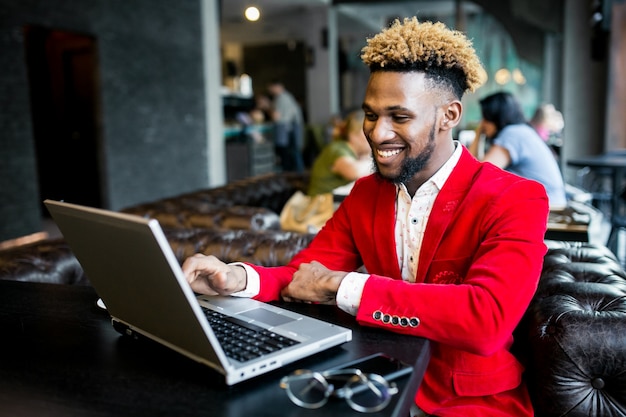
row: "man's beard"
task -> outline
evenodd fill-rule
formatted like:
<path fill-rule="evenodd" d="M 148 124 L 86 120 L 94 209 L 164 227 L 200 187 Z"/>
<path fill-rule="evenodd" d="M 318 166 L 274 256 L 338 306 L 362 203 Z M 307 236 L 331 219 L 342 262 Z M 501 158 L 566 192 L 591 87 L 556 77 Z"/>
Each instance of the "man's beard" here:
<path fill-rule="evenodd" d="M 417 157 L 413 158 L 408 157 L 403 160 L 399 174 L 395 176 L 385 176 L 381 174 L 377 163 L 375 161 L 374 165 L 375 171 L 378 176 L 395 184 L 401 184 L 410 180 L 419 172 L 423 170 L 429 161 L 434 150 L 435 137 L 434 126 L 429 134 L 429 139 L 424 149 Z M 376 161 L 373 155 L 373 160 Z"/>

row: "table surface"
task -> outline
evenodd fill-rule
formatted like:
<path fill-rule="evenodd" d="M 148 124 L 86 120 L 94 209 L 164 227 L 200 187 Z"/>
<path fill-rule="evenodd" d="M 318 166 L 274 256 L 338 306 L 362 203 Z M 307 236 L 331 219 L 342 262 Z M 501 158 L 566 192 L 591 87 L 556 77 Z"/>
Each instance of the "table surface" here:
<path fill-rule="evenodd" d="M 571 207 L 568 207 L 560 209 L 550 210 L 548 220 L 548 230 L 563 230 L 584 231 L 588 230 L 591 220 L 591 214 L 588 212 L 580 212 Z"/>
<path fill-rule="evenodd" d="M 401 391 L 386 409 L 368 416 L 406 416 L 429 360 L 430 346 L 427 340 L 356 325 L 355 319 L 332 306 L 280 303 L 281 306 L 353 329 L 353 340 L 278 370 L 231 387 L 225 385 L 220 375 L 211 369 L 167 348 L 148 340 L 136 340 L 119 335 L 112 327 L 107 313 L 96 306 L 97 295 L 91 287 L 0 281 L 0 330 L 3 334 L 0 346 L 0 416 L 96 416 L 157 415 L 229 417 L 256 416 L 336 416 L 364 415 L 349 408 L 345 401 L 333 400 L 319 410 L 307 410 L 294 405 L 279 386 L 280 378 L 298 368 L 322 370 L 377 352 L 383 352 L 414 365 L 413 372 L 397 382 Z"/>
<path fill-rule="evenodd" d="M 601 167 L 610 168 L 626 168 L 626 153 L 623 154 L 619 153 L 609 153 L 611 152 L 597 155 L 584 156 L 568 159 L 567 164 L 574 167 L 587 167 L 603 168 Z"/>

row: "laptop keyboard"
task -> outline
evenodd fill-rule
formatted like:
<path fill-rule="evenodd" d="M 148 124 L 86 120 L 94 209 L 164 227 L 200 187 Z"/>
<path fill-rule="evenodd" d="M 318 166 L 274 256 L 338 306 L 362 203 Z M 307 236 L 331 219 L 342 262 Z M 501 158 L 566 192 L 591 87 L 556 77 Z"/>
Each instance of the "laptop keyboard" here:
<path fill-rule="evenodd" d="M 203 307 L 202 308 L 215 334 L 227 356 L 241 362 L 245 362 L 253 359 L 299 343 L 298 341 L 279 335 L 269 330 L 263 328 Z"/>

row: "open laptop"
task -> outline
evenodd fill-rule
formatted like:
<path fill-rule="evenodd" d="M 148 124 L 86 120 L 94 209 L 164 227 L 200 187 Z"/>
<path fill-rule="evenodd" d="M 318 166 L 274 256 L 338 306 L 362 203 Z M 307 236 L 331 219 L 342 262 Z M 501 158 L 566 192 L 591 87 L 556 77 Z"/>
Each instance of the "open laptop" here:
<path fill-rule="evenodd" d="M 232 385 L 351 340 L 351 330 L 252 299 L 236 297 L 197 296 L 186 281 L 181 268 L 157 220 L 116 212 L 45 199 L 46 206 L 111 316 L 114 327 L 122 333 L 130 335 L 143 335 L 210 367 L 223 374 L 227 385 Z M 256 339 L 252 344 L 222 346 L 218 340 L 218 331 L 224 324 L 209 324 L 222 314 L 232 317 L 235 322 L 243 323 Z M 236 350 L 230 355 L 237 358 L 227 357 L 226 350 Z M 261 330 L 259 336 L 252 330 Z"/>

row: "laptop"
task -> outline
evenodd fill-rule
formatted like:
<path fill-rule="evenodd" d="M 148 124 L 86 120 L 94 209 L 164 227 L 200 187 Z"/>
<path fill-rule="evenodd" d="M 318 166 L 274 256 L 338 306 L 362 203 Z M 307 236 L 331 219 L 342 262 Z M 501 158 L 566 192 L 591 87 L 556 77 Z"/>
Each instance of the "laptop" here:
<path fill-rule="evenodd" d="M 195 294 L 184 277 L 182 270 L 157 220 L 111 211 L 51 200 L 44 200 L 45 204 L 99 296 L 103 300 L 116 330 L 123 334 L 147 337 L 213 369 L 222 374 L 227 385 L 232 385 L 279 368 L 284 365 L 352 340 L 352 330 L 248 298 L 221 296 L 207 296 Z M 236 325 L 241 325 L 252 337 L 252 341 L 239 342 L 225 341 L 223 346 L 218 340 L 225 325 L 230 333 Z M 218 323 L 225 316 L 226 323 Z"/>

